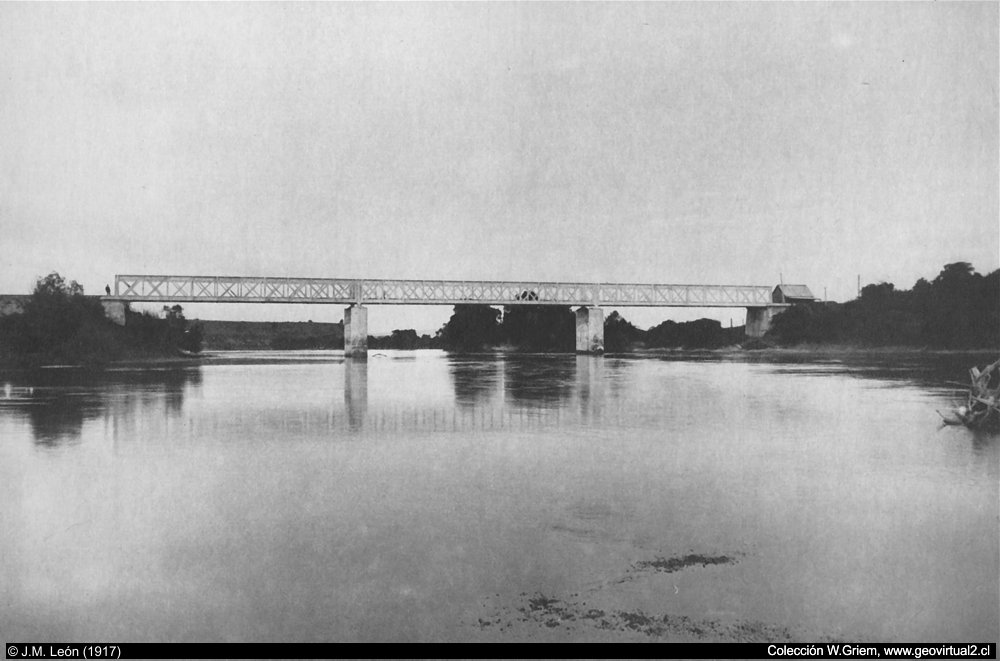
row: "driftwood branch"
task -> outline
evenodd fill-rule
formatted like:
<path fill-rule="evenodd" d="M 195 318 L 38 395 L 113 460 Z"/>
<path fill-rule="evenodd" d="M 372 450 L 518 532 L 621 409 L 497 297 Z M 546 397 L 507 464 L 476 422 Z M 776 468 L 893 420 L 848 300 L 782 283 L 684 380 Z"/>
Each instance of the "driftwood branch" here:
<path fill-rule="evenodd" d="M 970 384 L 965 404 L 955 408 L 946 415 L 938 411 L 947 425 L 963 425 L 970 428 L 977 429 L 984 428 L 988 426 L 1000 426 L 1000 360 L 980 369 L 974 366 L 970 370 Z"/>

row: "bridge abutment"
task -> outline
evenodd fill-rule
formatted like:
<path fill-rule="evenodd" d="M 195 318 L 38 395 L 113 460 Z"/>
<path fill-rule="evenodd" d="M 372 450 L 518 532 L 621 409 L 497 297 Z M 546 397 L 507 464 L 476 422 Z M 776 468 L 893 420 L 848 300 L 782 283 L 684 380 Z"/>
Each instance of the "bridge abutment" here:
<path fill-rule="evenodd" d="M 764 307 L 746 307 L 747 313 L 745 327 L 745 333 L 748 338 L 762 338 L 770 328 L 772 319 L 783 308 L 770 306 Z"/>
<path fill-rule="evenodd" d="M 344 348 L 345 356 L 350 357 L 365 358 L 367 354 L 368 335 L 367 330 L 367 323 L 368 309 L 360 305 L 351 305 L 344 311 Z"/>
<path fill-rule="evenodd" d="M 603 311 L 600 307 L 592 306 L 583 306 L 576 311 L 576 353 L 599 354 L 604 353 L 604 320 Z"/>

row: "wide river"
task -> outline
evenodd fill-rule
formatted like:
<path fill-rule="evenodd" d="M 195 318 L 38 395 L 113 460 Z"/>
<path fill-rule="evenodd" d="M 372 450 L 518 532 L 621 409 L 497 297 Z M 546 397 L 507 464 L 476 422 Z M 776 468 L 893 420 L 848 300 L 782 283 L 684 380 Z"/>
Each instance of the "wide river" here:
<path fill-rule="evenodd" d="M 451 356 L 438 352 L 372 352 L 367 362 L 345 360 L 340 352 L 218 353 L 198 365 L 121 367 L 97 374 L 62 368 L 0 374 L 0 637 L 8 641 L 712 641 L 985 642 L 999 639 L 1000 437 L 942 426 L 936 410 L 948 407 L 968 368 L 996 356 L 891 356 L 876 360 L 534 356 Z"/>

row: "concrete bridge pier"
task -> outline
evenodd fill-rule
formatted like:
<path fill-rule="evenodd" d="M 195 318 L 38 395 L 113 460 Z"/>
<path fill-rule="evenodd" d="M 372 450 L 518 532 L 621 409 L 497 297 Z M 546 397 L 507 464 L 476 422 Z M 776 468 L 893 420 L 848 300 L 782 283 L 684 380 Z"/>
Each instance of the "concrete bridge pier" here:
<path fill-rule="evenodd" d="M 766 306 L 764 307 L 746 307 L 747 313 L 745 327 L 745 333 L 748 338 L 762 338 L 769 329 L 772 321 L 776 313 L 783 308 L 778 307 Z"/>
<path fill-rule="evenodd" d="M 106 317 L 117 325 L 122 326 L 126 326 L 126 312 L 129 306 L 127 302 L 119 300 L 112 300 L 102 299 L 101 301 Z"/>
<path fill-rule="evenodd" d="M 356 304 L 345 309 L 344 318 L 344 349 L 346 357 L 367 358 L 367 341 L 368 337 L 367 328 L 367 308 Z"/>
<path fill-rule="evenodd" d="M 592 306 L 582 306 L 576 312 L 576 353 L 602 354 L 604 350 L 604 322 L 603 311 L 600 307 Z"/>

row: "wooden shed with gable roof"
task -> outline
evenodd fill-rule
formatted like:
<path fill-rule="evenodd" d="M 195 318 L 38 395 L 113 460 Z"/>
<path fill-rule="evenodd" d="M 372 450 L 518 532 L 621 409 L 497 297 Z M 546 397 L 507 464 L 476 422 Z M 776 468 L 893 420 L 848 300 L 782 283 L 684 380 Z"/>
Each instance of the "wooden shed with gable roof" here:
<path fill-rule="evenodd" d="M 772 294 L 772 302 L 777 303 L 790 304 L 810 302 L 815 301 L 816 297 L 812 293 L 806 285 L 779 284 L 774 290 Z"/>

